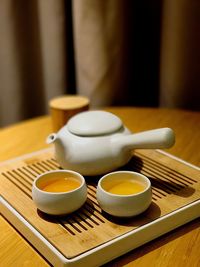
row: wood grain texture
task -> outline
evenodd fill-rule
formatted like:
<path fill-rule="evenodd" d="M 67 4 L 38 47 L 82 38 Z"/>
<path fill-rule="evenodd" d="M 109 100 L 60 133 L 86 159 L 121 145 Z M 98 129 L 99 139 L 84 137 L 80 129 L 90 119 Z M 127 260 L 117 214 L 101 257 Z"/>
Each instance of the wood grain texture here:
<path fill-rule="evenodd" d="M 177 110 L 141 108 L 108 108 L 107 110 L 116 114 L 122 119 L 128 128 L 135 132 L 156 128 L 165 127 L 169 127 L 173 128 L 176 134 L 176 142 L 175 146 L 167 151 L 174 155 L 179 157 L 195 165 L 200 165 L 200 155 L 199 151 L 200 145 L 200 112 L 193 112 Z M 199 266 L 200 226 L 199 220 L 196 220 L 180 228 L 129 253 L 108 264 L 108 266 L 157 266 L 162 267 L 177 266 Z M 27 121 L 5 128 L 0 131 L 0 159 L 1 161 L 35 151 L 43 148 L 48 147 L 45 143 L 46 136 L 52 131 L 51 125 L 51 121 L 49 117 L 41 117 L 39 118 Z M 14 246 L 15 242 L 14 234 L 19 236 L 18 247 L 23 248 L 25 243 L 25 248 L 23 251 L 23 257 L 16 258 L 15 251 L 6 247 L 6 242 L 1 233 L 0 238 L 0 243 L 4 249 L 1 253 L 0 262 L 7 257 L 9 263 L 15 262 L 15 266 L 25 266 L 26 262 L 30 262 L 29 266 L 33 266 L 34 262 L 39 262 L 38 266 L 46 266 L 46 263 L 40 256 L 24 239 L 15 232 L 14 228 L 5 226 L 6 222 L 1 218 L 3 222 L 1 229 L 5 230 L 11 237 L 9 242 L 10 246 Z M 34 256 L 29 254 L 33 252 Z M 32 259 L 35 259 L 33 263 Z"/>
<path fill-rule="evenodd" d="M 6 267 L 15 266 L 49 266 L 43 258 L 38 254 L 36 252 L 15 230 L 12 227 L 1 215 L 0 218 L 1 239 L 0 246 L 0 266 Z"/>
<path fill-rule="evenodd" d="M 54 218 L 42 215 L 38 213 L 35 205 L 32 200 L 31 193 L 32 183 L 35 178 L 46 171 L 58 169 L 60 166 L 53 158 L 53 150 L 43 151 L 23 157 L 0 165 L 0 192 L 4 198 L 16 210 L 56 248 L 67 258 L 73 258 L 89 250 L 114 239 L 139 227 L 157 219 L 193 202 L 200 198 L 200 182 L 199 171 L 169 157 L 155 150 L 135 150 L 131 161 L 124 169 L 138 171 L 148 176 L 152 184 L 153 201 L 148 210 L 141 215 L 130 219 L 119 222 L 118 220 L 102 214 L 101 209 L 96 199 L 96 185 L 95 178 L 91 179 L 87 179 L 88 193 L 88 199 L 81 209 L 70 215 L 59 218 Z M 99 222 L 94 226 L 90 226 L 92 221 Z M 94 212 L 98 212 L 98 216 L 94 217 Z M 88 215 L 88 209 L 92 212 Z M 31 236 L 29 240 L 31 243 Z"/>

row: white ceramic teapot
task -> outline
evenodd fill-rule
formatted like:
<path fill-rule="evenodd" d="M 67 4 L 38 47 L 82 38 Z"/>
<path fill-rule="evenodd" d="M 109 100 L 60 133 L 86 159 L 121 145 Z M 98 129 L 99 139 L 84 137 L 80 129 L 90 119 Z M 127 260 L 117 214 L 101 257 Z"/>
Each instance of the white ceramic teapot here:
<path fill-rule="evenodd" d="M 169 148 L 174 144 L 175 138 L 173 130 L 169 128 L 164 128 L 147 131 L 135 134 L 133 134 L 126 128 L 118 117 L 111 113 L 103 111 L 86 111 L 73 116 L 64 127 L 59 130 L 58 133 L 52 133 L 47 138 L 47 144 L 54 143 L 55 145 L 55 157 L 59 164 L 65 169 L 70 169 L 89 176 L 104 174 L 125 165 L 132 158 L 131 150 L 140 148 L 142 149 Z"/>

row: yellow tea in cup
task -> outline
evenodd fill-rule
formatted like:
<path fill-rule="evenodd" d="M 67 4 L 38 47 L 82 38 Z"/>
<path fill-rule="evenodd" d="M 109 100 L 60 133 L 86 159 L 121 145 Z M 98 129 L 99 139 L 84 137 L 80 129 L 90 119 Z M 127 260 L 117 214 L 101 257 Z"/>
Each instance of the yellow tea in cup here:
<path fill-rule="evenodd" d="M 123 180 L 119 181 L 114 181 L 110 182 L 109 187 L 105 190 L 108 191 L 110 193 L 114 194 L 123 195 L 127 195 L 136 194 L 141 192 L 144 191 L 145 187 L 142 183 L 136 181 L 132 181 L 129 179 L 125 179 Z"/>
<path fill-rule="evenodd" d="M 48 181 L 41 189 L 44 191 L 49 192 L 68 192 L 73 190 L 79 187 L 80 187 L 81 183 L 76 179 L 72 177 L 62 177 L 57 179 Z"/>
<path fill-rule="evenodd" d="M 105 175 L 98 181 L 97 190 L 96 197 L 97 195 L 97 200 L 102 210 L 106 212 L 111 215 L 121 217 L 128 217 L 135 216 L 143 212 L 148 208 L 151 203 L 152 196 L 150 180 L 145 176 L 137 172 L 127 171 L 114 171 L 116 172 L 109 173 Z"/>

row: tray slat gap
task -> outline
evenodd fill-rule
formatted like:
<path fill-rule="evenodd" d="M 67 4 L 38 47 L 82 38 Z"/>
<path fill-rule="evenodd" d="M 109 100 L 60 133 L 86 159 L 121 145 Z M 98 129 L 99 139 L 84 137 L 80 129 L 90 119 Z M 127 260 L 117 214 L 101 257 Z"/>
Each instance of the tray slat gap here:
<path fill-rule="evenodd" d="M 175 192 L 175 190 L 171 190 L 171 188 L 169 188 L 165 185 L 163 185 L 161 181 L 159 180 L 161 179 L 156 179 L 156 177 L 151 177 L 155 179 L 153 180 L 149 177 L 149 173 L 145 171 L 142 170 L 141 173 L 145 175 L 150 178 L 152 185 L 153 186 L 155 186 L 153 187 L 161 190 L 165 192 L 163 193 L 172 194 L 170 193 Z"/>
<path fill-rule="evenodd" d="M 183 182 L 182 184 L 178 184 L 174 182 L 168 178 L 167 178 L 164 176 L 151 170 L 151 169 L 146 168 L 145 172 L 146 170 L 146 174 L 147 173 L 150 175 L 152 175 L 162 182 L 162 181 L 169 182 L 167 185 L 165 183 L 165 187 L 166 186 L 172 189 L 173 190 L 180 190 L 186 187 L 187 186 L 189 185 L 185 184 L 183 186 Z"/>
<path fill-rule="evenodd" d="M 164 192 L 158 188 L 157 188 L 153 186 L 152 185 L 152 190 L 154 194 L 160 195 L 160 197 L 166 197 L 168 194 Z"/>
<path fill-rule="evenodd" d="M 18 179 L 27 185 L 27 188 L 28 186 L 31 190 L 32 185 L 32 181 L 28 180 L 27 181 L 27 176 L 22 173 L 21 174 L 19 170 L 12 170 L 12 173 L 14 177 L 18 177 L 19 175 L 19 178 Z"/>
<path fill-rule="evenodd" d="M 48 170 L 46 169 L 38 162 L 35 163 L 33 163 L 32 166 L 33 166 L 37 169 L 42 173 L 46 172 Z"/>
<path fill-rule="evenodd" d="M 160 172 L 156 170 L 153 167 L 153 169 L 147 165 L 145 164 L 146 165 L 141 165 L 141 170 L 145 171 L 151 175 L 156 176 L 156 177 L 161 179 L 162 180 L 166 180 L 170 182 L 172 186 L 177 188 L 177 190 L 179 190 L 185 187 L 186 186 L 188 186 L 188 184 L 182 183 L 184 182 L 177 180 L 178 184 L 174 182 L 175 178 L 176 177 L 171 177 L 172 179 L 169 178 L 170 176 L 167 172 L 165 173 Z"/>
<path fill-rule="evenodd" d="M 84 209 L 81 209 L 80 213 L 77 215 L 80 216 L 90 227 L 94 228 L 92 227 L 95 227 L 99 225 L 99 223 L 95 221 L 92 217 L 92 214 L 91 214 Z"/>
<path fill-rule="evenodd" d="M 70 224 L 77 232 L 81 233 L 83 230 L 82 226 L 74 219 L 73 214 L 71 214 L 70 218 L 69 216 L 64 220 L 62 220 L 63 225 Z"/>
<path fill-rule="evenodd" d="M 42 172 L 37 170 L 39 169 L 35 168 L 35 167 L 32 163 L 31 165 L 27 165 L 28 169 L 29 168 L 36 173 L 36 176 L 40 175 L 41 173 Z"/>
<path fill-rule="evenodd" d="M 169 173 L 169 169 L 171 173 L 173 176 L 175 172 L 175 176 L 178 176 L 184 179 L 183 177 L 184 177 L 188 180 L 196 183 L 197 181 L 192 178 L 185 175 L 181 173 L 176 170 L 173 169 L 168 166 L 163 165 L 163 164 L 158 162 L 155 160 L 153 160 L 153 159 L 146 156 L 140 153 L 136 152 L 136 156 L 137 154 L 146 161 L 149 162 L 153 162 L 150 164 L 154 165 L 159 166 L 160 169 L 164 169 L 166 172 L 166 169 Z"/>
<path fill-rule="evenodd" d="M 52 160 L 52 158 L 48 158 L 47 160 L 46 158 L 46 162 L 49 162 L 47 163 L 54 167 L 59 168 L 60 166 L 56 160 L 56 164 L 55 161 Z"/>
<path fill-rule="evenodd" d="M 27 182 L 27 181 L 19 179 L 19 177 L 13 174 L 13 173 L 9 171 L 6 173 L 8 178 L 9 177 L 10 177 L 10 181 L 17 181 L 16 183 L 18 184 L 18 188 L 22 188 L 22 185 L 24 189 L 25 187 L 28 191 L 32 191 L 31 190 L 29 182 L 27 186 Z M 26 183 L 24 183 L 25 181 Z"/>
<path fill-rule="evenodd" d="M 105 223 L 104 217 L 102 216 L 101 212 L 97 210 L 92 207 L 91 206 L 88 202 L 86 207 L 85 205 L 85 207 L 89 212 L 92 211 L 92 213 L 100 222 Z"/>
<path fill-rule="evenodd" d="M 41 161 L 42 164 L 48 167 L 48 170 L 54 170 L 58 169 L 58 168 L 49 163 L 46 159 L 45 161 Z"/>
<path fill-rule="evenodd" d="M 33 170 L 28 167 L 30 166 L 24 166 L 22 167 L 23 169 L 24 170 L 28 173 L 34 177 L 34 180 L 36 178 L 38 174 L 34 172 L 33 171 Z"/>
<path fill-rule="evenodd" d="M 85 223 L 85 222 L 78 213 L 77 211 L 74 215 L 73 213 L 73 218 L 75 222 L 76 220 L 77 224 L 79 224 L 83 229 L 83 230 L 87 231 L 88 229 L 88 224 Z"/>
<path fill-rule="evenodd" d="M 19 189 L 27 196 L 32 199 L 32 194 L 31 196 L 30 189 L 28 188 L 23 186 L 22 188 L 22 184 L 18 179 L 14 179 L 14 181 L 12 176 L 10 177 L 8 176 L 8 172 L 7 174 L 3 173 L 1 174 L 7 179 Z"/>
<path fill-rule="evenodd" d="M 149 167 L 146 166 L 147 170 L 148 170 L 157 175 L 159 176 L 157 177 L 160 177 L 169 181 L 173 184 L 174 187 L 184 187 L 189 185 L 187 184 L 194 184 L 190 182 L 185 183 L 181 180 L 177 179 L 177 177 L 176 176 L 172 176 L 166 172 L 167 173 L 159 173 L 159 172 L 154 170 L 153 168 L 153 170 Z M 174 182 L 174 180 L 178 182 L 178 184 Z"/>
<path fill-rule="evenodd" d="M 28 178 L 32 183 L 34 179 L 34 176 L 30 176 L 30 174 L 25 172 L 22 168 L 17 168 L 17 172 L 18 171 L 23 175 Z"/>
<path fill-rule="evenodd" d="M 50 168 L 46 165 L 43 163 L 43 161 L 35 163 L 38 165 L 36 166 L 40 166 L 43 170 L 44 168 L 44 172 L 49 171 L 53 170 L 51 169 L 53 168 Z"/>
<path fill-rule="evenodd" d="M 94 226 L 97 226 L 92 224 L 91 225 L 90 218 L 86 216 L 83 212 L 79 212 L 81 213 L 77 213 L 77 217 L 81 218 L 79 219 L 81 220 L 88 226 L 86 227 L 94 228 Z"/>
<path fill-rule="evenodd" d="M 50 161 L 55 167 L 60 168 L 61 168 L 57 161 L 53 158 L 52 158 L 47 161 Z"/>
<path fill-rule="evenodd" d="M 70 228 L 68 223 L 68 225 L 60 223 L 60 226 L 71 235 L 75 236 L 77 234 L 74 232 L 74 228 L 73 227 Z M 73 230 L 70 229 L 72 228 Z"/>

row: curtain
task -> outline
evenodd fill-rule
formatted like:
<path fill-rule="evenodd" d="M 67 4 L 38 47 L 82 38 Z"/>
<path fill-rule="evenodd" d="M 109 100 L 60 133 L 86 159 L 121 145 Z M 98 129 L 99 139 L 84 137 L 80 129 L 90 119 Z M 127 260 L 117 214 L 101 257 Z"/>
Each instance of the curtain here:
<path fill-rule="evenodd" d="M 196 0 L 152 0 L 148 1 L 116 0 L 28 0 L 0 0 L 0 127 L 25 119 L 48 113 L 48 101 L 53 97 L 64 94 L 79 94 L 88 96 L 91 102 L 91 106 L 97 108 L 109 105 L 166 107 L 199 110 L 200 70 L 199 66 L 200 58 L 200 2 Z"/>

